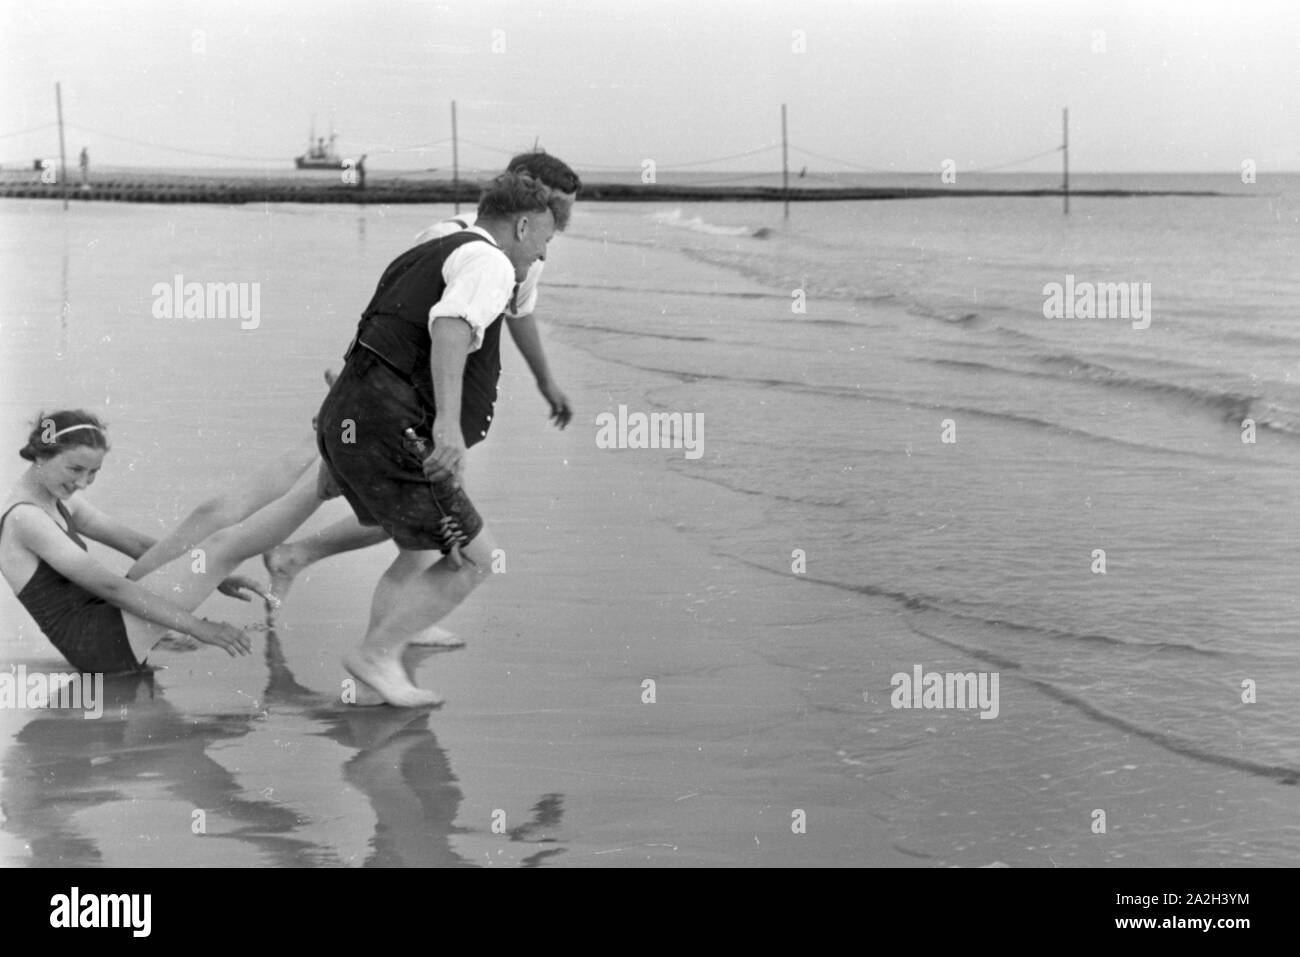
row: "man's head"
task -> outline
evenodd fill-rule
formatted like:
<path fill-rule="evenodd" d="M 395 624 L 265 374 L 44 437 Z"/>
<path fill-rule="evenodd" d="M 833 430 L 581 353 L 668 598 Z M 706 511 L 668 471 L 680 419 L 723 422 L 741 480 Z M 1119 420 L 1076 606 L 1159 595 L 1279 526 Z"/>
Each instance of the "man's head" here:
<path fill-rule="evenodd" d="M 509 172 L 499 175 L 481 196 L 478 208 L 477 223 L 494 237 L 515 267 L 517 281 L 522 281 L 534 261 L 544 258 L 547 244 L 556 230 L 557 209 L 564 209 L 567 201 L 562 193 L 557 193 L 526 172 Z"/>
<path fill-rule="evenodd" d="M 561 196 L 562 203 L 557 207 L 553 207 L 556 214 L 556 228 L 561 231 L 566 229 L 573 204 L 582 186 L 579 177 L 566 163 L 545 152 L 525 152 L 517 155 L 511 159 L 506 168 L 508 172 L 526 172 Z"/>

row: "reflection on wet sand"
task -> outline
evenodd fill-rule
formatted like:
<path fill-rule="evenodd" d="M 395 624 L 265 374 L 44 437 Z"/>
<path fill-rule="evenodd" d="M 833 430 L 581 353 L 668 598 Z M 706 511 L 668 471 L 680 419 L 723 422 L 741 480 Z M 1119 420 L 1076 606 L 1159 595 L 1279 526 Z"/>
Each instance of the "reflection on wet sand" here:
<path fill-rule="evenodd" d="M 5 830 L 28 846 L 30 866 L 94 866 L 112 862 L 102 846 L 109 838 L 77 818 L 84 814 L 159 794 L 231 825 L 194 837 L 192 815 L 180 810 L 168 825 L 154 818 L 147 839 L 161 846 L 154 864 L 186 863 L 194 840 L 232 840 L 253 848 L 259 861 L 272 866 L 340 865 L 349 862 L 333 843 L 301 836 L 318 815 L 251 791 L 238 775 L 213 758 L 211 751 L 276 721 L 301 718 L 319 734 L 352 753 L 342 765 L 342 779 L 367 797 L 376 819 L 363 866 L 472 866 L 452 845 L 453 836 L 469 832 L 455 824 L 463 796 L 447 756 L 429 727 L 429 711 L 350 707 L 299 684 L 287 666 L 276 634 L 265 634 L 268 674 L 262 710 L 232 714 L 186 714 L 170 705 L 154 675 L 105 678 L 103 718 L 86 722 L 80 711 L 35 711 L 2 752 L 0 791 Z M 534 806 L 534 819 L 509 831 L 511 841 L 550 844 L 539 833 L 557 827 L 563 814 L 561 795 L 547 794 Z M 519 862 L 533 867 L 564 849 L 550 846 Z M 344 819 L 342 827 L 355 829 L 363 823 Z"/>

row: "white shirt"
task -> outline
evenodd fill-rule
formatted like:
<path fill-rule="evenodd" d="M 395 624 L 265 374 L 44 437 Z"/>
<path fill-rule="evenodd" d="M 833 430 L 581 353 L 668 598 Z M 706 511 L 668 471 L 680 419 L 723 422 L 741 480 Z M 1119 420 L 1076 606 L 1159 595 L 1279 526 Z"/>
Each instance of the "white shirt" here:
<path fill-rule="evenodd" d="M 544 267 L 544 260 L 537 260 L 532 263 L 524 280 L 520 282 L 512 304 L 507 306 L 506 314 L 512 317 L 529 315 L 535 311 L 540 277 Z M 463 222 L 469 227 L 473 227 L 476 221 L 477 213 L 475 211 L 459 215 L 454 219 L 442 221 L 427 228 L 417 235 L 416 244 L 422 243 L 458 232 L 462 227 L 457 220 Z"/>
<path fill-rule="evenodd" d="M 470 325 L 473 336 L 468 351 L 472 352 L 481 347 L 485 331 L 502 313 L 509 302 L 515 287 L 514 268 L 509 259 L 488 233 L 474 225 L 468 230 L 487 238 L 488 242 L 468 242 L 454 250 L 445 260 L 442 272 L 446 284 L 442 298 L 430 308 L 428 325 L 431 336 L 434 319 L 441 317 L 462 318 Z"/>

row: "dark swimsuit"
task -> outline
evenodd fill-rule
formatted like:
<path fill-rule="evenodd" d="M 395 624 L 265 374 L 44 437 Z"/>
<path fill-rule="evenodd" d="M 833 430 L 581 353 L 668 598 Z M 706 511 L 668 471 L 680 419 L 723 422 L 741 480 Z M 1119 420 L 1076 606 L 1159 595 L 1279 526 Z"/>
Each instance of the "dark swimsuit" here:
<path fill-rule="evenodd" d="M 16 596 L 54 646 L 74 668 L 83 673 L 113 674 L 146 670 L 136 659 L 131 648 L 120 610 L 59 573 L 42 559 L 38 559 L 36 572 Z M 72 518 L 60 501 L 55 504 L 67 527 L 64 531 L 74 543 L 84 551 L 89 549 L 76 531 Z M 0 535 L 5 520 L 13 509 L 21 505 L 39 506 L 31 502 L 19 502 L 0 515 Z"/>

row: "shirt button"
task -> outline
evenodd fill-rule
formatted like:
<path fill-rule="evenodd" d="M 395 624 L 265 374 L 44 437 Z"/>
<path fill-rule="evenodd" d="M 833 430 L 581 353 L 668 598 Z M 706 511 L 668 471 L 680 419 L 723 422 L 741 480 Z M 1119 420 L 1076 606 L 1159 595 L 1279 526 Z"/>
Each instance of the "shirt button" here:
<path fill-rule="evenodd" d="M 486 432 L 485 430 L 480 432 L 481 437 L 485 437 L 486 436 Z"/>
<path fill-rule="evenodd" d="M 489 423 L 492 419 L 492 416 L 488 414 L 486 418 Z"/>

